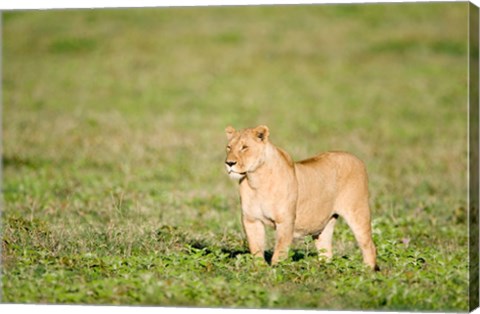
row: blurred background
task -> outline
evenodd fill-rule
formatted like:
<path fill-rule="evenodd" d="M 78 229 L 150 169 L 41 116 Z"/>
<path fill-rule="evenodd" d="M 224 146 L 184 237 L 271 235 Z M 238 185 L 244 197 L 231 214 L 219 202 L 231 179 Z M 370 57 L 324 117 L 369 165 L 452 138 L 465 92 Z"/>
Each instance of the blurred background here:
<path fill-rule="evenodd" d="M 457 279 L 442 302 L 423 303 L 425 308 L 465 306 L 467 274 L 467 165 L 468 3 L 415 3 L 405 4 L 261 6 L 237 7 L 25 11 L 3 13 L 3 154 L 4 224 L 3 273 L 4 301 L 90 302 L 87 295 L 77 300 L 38 289 L 46 280 L 20 261 L 24 247 L 31 247 L 33 252 L 43 251 L 52 258 L 89 252 L 125 256 L 139 252 L 165 249 L 157 239 L 146 237 L 163 225 L 188 230 L 193 238 L 217 244 L 219 235 L 242 241 L 237 185 L 228 179 L 223 168 L 225 138 L 224 129 L 229 124 L 239 129 L 264 124 L 269 125 L 272 142 L 288 151 L 296 161 L 326 150 L 346 150 L 365 160 L 369 173 L 375 236 L 383 263 L 394 263 L 380 243 L 408 245 L 418 248 L 430 247 L 463 266 L 446 271 Z M 357 250 L 347 228 L 339 226 L 340 252 Z M 439 283 L 430 279 L 418 285 L 427 294 Z M 40 259 L 34 252 L 29 262 Z"/>

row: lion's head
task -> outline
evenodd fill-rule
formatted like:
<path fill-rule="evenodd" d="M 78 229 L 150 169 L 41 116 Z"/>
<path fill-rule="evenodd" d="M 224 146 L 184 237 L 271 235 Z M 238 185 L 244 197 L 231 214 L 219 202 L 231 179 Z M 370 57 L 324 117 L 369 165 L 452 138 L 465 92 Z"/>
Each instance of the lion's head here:
<path fill-rule="evenodd" d="M 267 126 L 262 125 L 255 128 L 251 128 L 237 131 L 232 127 L 230 126 L 225 129 L 228 141 L 226 149 L 226 155 L 225 165 L 227 172 L 232 179 L 237 179 L 239 180 L 246 176 L 247 173 L 255 171 L 258 167 L 262 165 L 265 159 L 266 144 L 268 143 L 269 130 Z"/>

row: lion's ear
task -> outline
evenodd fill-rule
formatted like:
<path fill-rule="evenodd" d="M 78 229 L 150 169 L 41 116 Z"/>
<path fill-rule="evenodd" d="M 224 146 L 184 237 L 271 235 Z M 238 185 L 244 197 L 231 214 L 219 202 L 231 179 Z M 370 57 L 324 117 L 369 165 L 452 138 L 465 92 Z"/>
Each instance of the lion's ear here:
<path fill-rule="evenodd" d="M 264 125 L 261 125 L 257 127 L 256 126 L 255 131 L 256 137 L 262 141 L 265 142 L 268 140 L 269 135 L 269 131 L 268 127 Z"/>
<path fill-rule="evenodd" d="M 233 136 L 235 132 L 236 132 L 234 128 L 230 126 L 228 126 L 228 128 L 227 126 L 225 130 L 227 137 L 227 139 L 230 140 Z"/>

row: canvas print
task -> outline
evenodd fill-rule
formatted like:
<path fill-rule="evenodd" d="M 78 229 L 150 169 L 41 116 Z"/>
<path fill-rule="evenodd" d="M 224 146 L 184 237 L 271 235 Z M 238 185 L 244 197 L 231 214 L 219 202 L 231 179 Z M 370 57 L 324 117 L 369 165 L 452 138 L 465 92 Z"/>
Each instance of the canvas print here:
<path fill-rule="evenodd" d="M 479 149 L 469 150 L 478 140 L 478 90 L 470 84 L 478 75 L 478 8 L 468 2 L 282 5 L 2 11 L 2 182 L 3 200 L 1 220 L 1 303 L 43 304 L 132 305 L 191 307 L 464 312 L 478 306 L 478 238 L 478 202 L 478 171 L 469 173 Z M 477 106 L 473 109 L 469 97 L 477 97 Z M 477 72 L 468 68 L 477 61 Z M 470 29 L 476 18 L 476 33 Z"/>

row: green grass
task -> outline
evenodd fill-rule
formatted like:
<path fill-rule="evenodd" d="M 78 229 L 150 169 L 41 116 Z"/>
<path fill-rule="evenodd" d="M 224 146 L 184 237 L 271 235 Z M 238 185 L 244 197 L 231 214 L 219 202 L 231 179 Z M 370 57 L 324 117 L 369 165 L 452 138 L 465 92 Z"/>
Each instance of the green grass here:
<path fill-rule="evenodd" d="M 127 304 L 337 309 L 466 311 L 468 302 L 467 153 L 467 3 L 283 6 L 9 12 L 3 13 L 3 125 L 2 302 L 31 303 Z M 310 238 L 294 243 L 289 260 L 274 268 L 251 259 L 242 233 L 237 187 L 223 172 L 225 126 L 250 127 L 261 123 L 270 126 L 272 141 L 287 150 L 297 160 L 325 150 L 348 150 L 365 161 L 369 171 L 374 234 L 381 271 L 373 274 L 362 265 L 360 252 L 348 227 L 341 220 L 335 229 L 333 262 L 320 263 Z M 269 254 L 274 243 L 269 232 Z"/>

